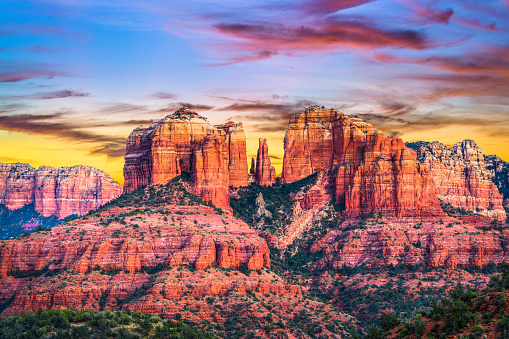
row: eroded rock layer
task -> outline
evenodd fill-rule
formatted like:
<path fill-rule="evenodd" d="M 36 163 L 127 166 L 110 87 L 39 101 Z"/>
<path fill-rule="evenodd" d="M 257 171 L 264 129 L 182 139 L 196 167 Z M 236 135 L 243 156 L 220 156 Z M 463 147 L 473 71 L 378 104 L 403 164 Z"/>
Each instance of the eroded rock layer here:
<path fill-rule="evenodd" d="M 497 166 L 496 162 L 489 166 L 480 147 L 473 140 L 464 140 L 449 148 L 438 142 L 419 142 L 410 144 L 416 151 L 421 162 L 428 164 L 437 188 L 437 194 L 442 201 L 456 207 L 467 209 L 500 220 L 506 220 L 506 214 L 503 207 L 503 199 L 497 187 L 493 182 Z M 491 172 L 488 167 L 492 168 Z"/>
<path fill-rule="evenodd" d="M 189 172 L 192 176 L 195 193 L 206 201 L 210 200 L 218 207 L 229 207 L 228 186 L 240 186 L 247 185 L 248 175 L 245 142 L 245 134 L 241 124 L 230 122 L 224 125 L 213 126 L 204 118 L 187 108 L 183 108 L 148 127 L 138 126 L 130 135 L 127 142 L 125 157 L 124 174 L 125 179 L 124 192 L 128 193 L 138 188 L 151 183 L 155 184 L 167 182 L 183 172 Z"/>
<path fill-rule="evenodd" d="M 302 113 L 294 116 L 290 119 L 288 131 L 285 136 L 285 151 L 282 178 L 283 182 L 290 183 L 322 170 L 327 170 L 335 181 L 335 201 L 343 207 L 348 215 L 366 216 L 373 212 L 391 216 L 426 217 L 443 215 L 436 193 L 435 186 L 427 165 L 419 163 L 415 152 L 405 146 L 402 140 L 398 138 L 391 139 L 361 119 L 344 115 L 332 109 L 327 110 L 317 106 L 312 106 Z"/>
<path fill-rule="evenodd" d="M 215 125 L 216 128 L 225 132 L 225 140 L 228 150 L 228 160 L 229 182 L 229 186 L 237 187 L 246 186 L 248 183 L 248 168 L 246 150 L 246 137 L 242 123 L 235 123 L 231 121 L 222 125 Z"/>
<path fill-rule="evenodd" d="M 40 212 L 44 217 L 55 216 L 60 219 L 72 215 L 85 215 L 88 211 L 93 210 L 119 196 L 122 191 L 121 186 L 117 183 L 106 173 L 96 168 L 81 165 L 70 167 L 53 168 L 46 166 L 42 166 L 37 170 L 27 164 L 17 163 L 13 164 L 0 164 L 0 204 L 4 204 L 10 210 L 15 210 L 33 202 L 36 211 Z"/>

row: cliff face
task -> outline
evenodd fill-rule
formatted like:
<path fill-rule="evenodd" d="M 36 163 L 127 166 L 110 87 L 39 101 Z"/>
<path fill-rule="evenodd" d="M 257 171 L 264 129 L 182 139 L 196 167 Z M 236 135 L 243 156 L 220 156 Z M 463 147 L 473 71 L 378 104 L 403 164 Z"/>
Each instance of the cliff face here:
<path fill-rule="evenodd" d="M 296 181 L 320 170 L 328 170 L 329 175 L 335 180 L 335 201 L 343 207 L 347 214 L 353 216 L 365 216 L 373 212 L 391 216 L 425 217 L 443 215 L 437 198 L 434 184 L 427 165 L 420 164 L 414 151 L 406 147 L 400 138 L 390 139 L 371 125 L 360 119 L 344 115 L 332 109 L 328 110 L 315 106 L 309 108 L 304 112 L 291 118 L 285 138 L 285 151 L 282 181 L 288 183 Z"/>
<path fill-rule="evenodd" d="M 245 146 L 245 135 L 241 125 L 230 122 L 224 125 L 212 126 L 205 119 L 187 108 L 183 108 L 148 127 L 137 127 L 130 135 L 127 141 L 124 170 L 125 183 L 124 192 L 128 193 L 148 184 L 154 184 L 165 183 L 181 173 L 186 172 L 192 174 L 197 195 L 206 201 L 210 200 L 218 207 L 228 207 L 228 186 L 247 185 L 247 160 Z"/>
<path fill-rule="evenodd" d="M 228 152 L 229 185 L 235 187 L 248 186 L 248 168 L 246 150 L 246 137 L 242 123 L 235 123 L 231 121 L 223 125 L 215 125 L 216 128 L 225 132 L 225 142 L 227 146 Z"/>
<path fill-rule="evenodd" d="M 26 164 L 0 164 L 0 204 L 4 204 L 10 210 L 18 209 L 28 204 L 33 203 L 36 211 L 40 212 L 44 217 L 55 216 L 60 219 L 74 214 L 83 215 L 114 199 L 120 195 L 122 190 L 121 186 L 108 175 L 102 171 L 91 167 L 80 165 L 72 167 L 53 168 L 46 166 L 42 166 L 37 170 Z"/>
<path fill-rule="evenodd" d="M 420 161 L 429 165 L 431 173 L 437 187 L 437 194 L 441 200 L 454 206 L 473 211 L 500 220 L 506 220 L 506 214 L 502 205 L 503 199 L 497 187 L 492 180 L 495 176 L 497 166 L 495 161 L 489 167 L 480 147 L 472 140 L 464 140 L 449 148 L 438 142 L 427 143 L 421 142 L 412 144 L 416 150 Z"/>

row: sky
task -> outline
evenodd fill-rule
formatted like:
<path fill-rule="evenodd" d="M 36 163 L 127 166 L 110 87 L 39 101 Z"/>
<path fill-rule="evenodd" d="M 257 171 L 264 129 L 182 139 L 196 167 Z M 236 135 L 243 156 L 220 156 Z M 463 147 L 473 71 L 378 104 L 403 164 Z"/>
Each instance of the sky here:
<path fill-rule="evenodd" d="M 0 162 L 24 162 L 37 168 L 42 165 L 56 166 L 90 165 L 104 170 L 121 183 L 126 138 L 134 127 L 157 121 L 182 106 L 189 106 L 214 124 L 241 120 L 246 128 L 248 157 L 255 156 L 260 136 L 268 139 L 270 157 L 280 175 L 283 155 L 283 140 L 290 116 L 314 104 L 360 116 L 390 136 L 399 136 L 405 141 L 439 141 L 449 146 L 464 139 L 474 139 L 486 154 L 495 154 L 509 162 L 509 0 L 488 1 L 470 0 L 453 1 L 285 0 L 192 1 L 170 0 L 135 1 L 57 0 L 16 1 L 0 0 Z"/>

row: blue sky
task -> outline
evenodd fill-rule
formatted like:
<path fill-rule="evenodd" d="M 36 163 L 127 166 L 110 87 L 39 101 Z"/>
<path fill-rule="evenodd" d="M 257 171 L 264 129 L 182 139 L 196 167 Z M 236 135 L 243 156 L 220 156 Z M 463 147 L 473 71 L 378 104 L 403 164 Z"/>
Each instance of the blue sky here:
<path fill-rule="evenodd" d="M 362 0 L 276 1 L 105 1 L 10 1 L 2 0 L 0 15 L 0 148 L 0 161 L 59 166 L 82 163 L 102 168 L 121 182 L 124 141 L 135 126 L 157 120 L 182 105 L 189 105 L 216 124 L 231 119 L 245 123 L 248 137 L 248 154 L 255 154 L 258 137 L 267 137 L 273 162 L 280 167 L 282 156 L 282 141 L 289 116 L 312 104 L 323 105 L 361 116 L 389 135 L 399 135 L 406 141 L 437 140 L 450 145 L 465 138 L 475 139 L 487 153 L 495 153 L 509 161 L 509 5 L 508 1 L 366 1 Z"/>

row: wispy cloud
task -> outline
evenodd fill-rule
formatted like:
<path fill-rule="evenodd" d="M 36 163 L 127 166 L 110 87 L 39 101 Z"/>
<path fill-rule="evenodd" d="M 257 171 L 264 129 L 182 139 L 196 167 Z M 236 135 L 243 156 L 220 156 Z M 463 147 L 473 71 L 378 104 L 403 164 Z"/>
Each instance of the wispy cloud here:
<path fill-rule="evenodd" d="M 148 96 L 149 98 L 158 99 L 163 99 L 174 100 L 178 98 L 178 95 L 173 93 L 165 92 L 157 92 Z"/>

